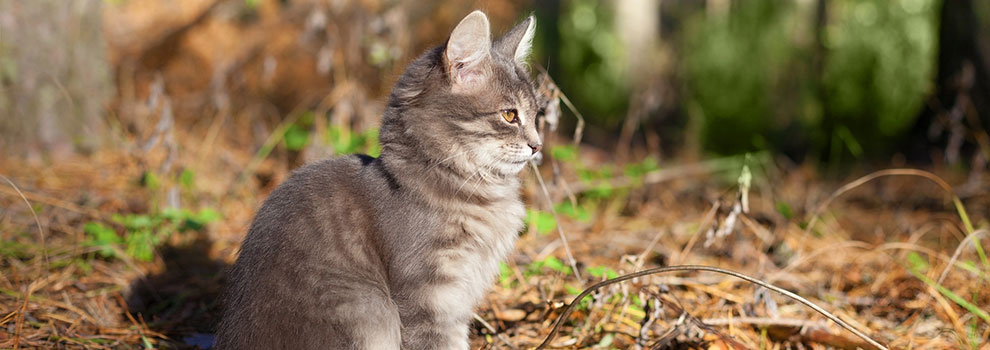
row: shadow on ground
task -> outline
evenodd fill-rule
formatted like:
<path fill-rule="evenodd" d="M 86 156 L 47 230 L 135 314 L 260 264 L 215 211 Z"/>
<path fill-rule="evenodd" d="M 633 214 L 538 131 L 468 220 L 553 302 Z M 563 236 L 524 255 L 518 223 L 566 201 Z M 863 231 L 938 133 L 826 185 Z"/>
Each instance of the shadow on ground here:
<path fill-rule="evenodd" d="M 168 336 L 168 348 L 189 349 L 204 349 L 212 346 L 214 333 L 219 320 L 221 309 L 219 299 L 224 283 L 224 274 L 229 266 L 225 262 L 211 259 L 209 253 L 212 243 L 200 232 L 197 239 L 180 246 L 167 246 L 159 252 L 165 263 L 165 269 L 159 272 L 133 282 L 127 300 L 129 309 L 133 317 L 140 322 L 143 319 L 150 329 Z"/>

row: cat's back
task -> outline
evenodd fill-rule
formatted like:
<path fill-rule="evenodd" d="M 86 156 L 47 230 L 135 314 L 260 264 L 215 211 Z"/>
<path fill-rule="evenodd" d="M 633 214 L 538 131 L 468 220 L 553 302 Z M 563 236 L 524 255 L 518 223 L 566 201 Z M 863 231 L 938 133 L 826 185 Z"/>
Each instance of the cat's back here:
<path fill-rule="evenodd" d="M 367 155 L 357 154 L 326 159 L 305 165 L 296 170 L 270 194 L 258 212 L 255 223 L 277 221 L 281 218 L 298 218 L 302 211 L 315 211 L 317 215 L 330 215 L 329 210 L 339 209 L 334 204 L 347 207 L 376 201 L 373 197 L 380 194 L 376 187 L 388 187 L 390 183 L 389 176 L 385 172 L 378 159 Z M 278 217 L 263 217 L 274 212 Z"/>
<path fill-rule="evenodd" d="M 318 264 L 327 264 L 342 256 L 352 259 L 366 260 L 380 257 L 380 252 L 368 250 L 364 246 L 376 246 L 380 235 L 376 223 L 379 209 L 377 204 L 387 200 L 394 182 L 384 168 L 379 159 L 365 155 L 350 155 L 323 160 L 306 165 L 296 170 L 271 193 L 259 210 L 242 247 L 242 255 L 268 255 L 273 252 L 287 253 L 298 262 Z M 377 266 L 379 261 L 362 261 Z M 312 249 L 323 246 L 326 250 Z M 327 254 L 330 249 L 335 254 Z"/>

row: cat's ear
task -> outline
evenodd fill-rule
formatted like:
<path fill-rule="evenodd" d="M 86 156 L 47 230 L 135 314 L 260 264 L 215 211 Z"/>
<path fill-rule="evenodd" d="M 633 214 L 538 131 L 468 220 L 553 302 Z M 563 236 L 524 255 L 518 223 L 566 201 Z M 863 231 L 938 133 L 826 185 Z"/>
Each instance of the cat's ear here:
<path fill-rule="evenodd" d="M 477 86 L 486 78 L 485 67 L 481 63 L 489 58 L 492 46 L 489 21 L 486 15 L 480 11 L 474 11 L 463 19 L 454 29 L 447 43 L 444 53 L 449 74 L 454 85 L 464 90 L 469 90 L 473 87 Z"/>
<path fill-rule="evenodd" d="M 535 33 L 536 19 L 531 15 L 518 24 L 501 38 L 496 42 L 496 49 L 501 54 L 507 57 L 511 57 L 520 65 L 526 66 L 528 57 L 531 51 L 533 38 Z"/>

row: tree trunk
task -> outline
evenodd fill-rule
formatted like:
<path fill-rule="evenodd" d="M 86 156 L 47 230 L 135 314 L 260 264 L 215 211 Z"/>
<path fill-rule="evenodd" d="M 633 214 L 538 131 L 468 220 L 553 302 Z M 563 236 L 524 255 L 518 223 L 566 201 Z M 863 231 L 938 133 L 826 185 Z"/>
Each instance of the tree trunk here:
<path fill-rule="evenodd" d="M 75 151 L 95 149 L 101 141 L 104 128 L 104 103 L 110 89 L 101 24 L 102 0 L 78 0 L 74 1 L 54 0 L 0 0 L 0 148 L 5 156 L 27 156 L 37 159 L 44 155 L 58 158 Z"/>
<path fill-rule="evenodd" d="M 934 84 L 935 90 L 917 119 L 902 149 L 912 162 L 928 163 L 935 162 L 955 163 L 968 161 L 972 155 L 987 151 L 986 131 L 990 125 L 990 63 L 980 51 L 979 45 L 985 33 L 981 33 L 972 0 L 943 0 L 940 13 L 938 61 L 937 74 Z"/>

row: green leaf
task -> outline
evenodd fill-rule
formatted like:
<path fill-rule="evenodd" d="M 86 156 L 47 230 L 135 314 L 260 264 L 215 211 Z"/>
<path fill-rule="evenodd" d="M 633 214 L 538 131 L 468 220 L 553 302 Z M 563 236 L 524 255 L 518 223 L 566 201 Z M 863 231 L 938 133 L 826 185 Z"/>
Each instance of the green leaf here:
<path fill-rule="evenodd" d="M 550 213 L 534 210 L 527 210 L 527 223 L 536 228 L 538 234 L 545 235 L 556 228 L 556 221 L 553 215 Z"/>
<path fill-rule="evenodd" d="M 787 219 L 789 220 L 793 218 L 794 216 L 793 212 L 791 208 L 786 202 L 782 201 L 777 201 L 776 204 L 776 210 L 783 216 Z"/>
<path fill-rule="evenodd" d="M 575 146 L 571 145 L 559 145 L 551 147 L 551 154 L 554 158 L 559 160 L 563 162 L 571 162 L 577 159 L 577 151 Z"/>
<path fill-rule="evenodd" d="M 157 176 L 152 172 L 147 171 L 143 173 L 141 180 L 141 185 L 149 189 L 153 190 L 157 189 L 160 185 L 160 181 Z"/>
<path fill-rule="evenodd" d="M 547 268 L 566 274 L 570 274 L 570 268 L 558 259 L 552 256 L 549 256 L 543 260 L 543 267 Z"/>
<path fill-rule="evenodd" d="M 115 246 L 121 244 L 122 240 L 113 229 L 109 228 L 98 222 L 89 222 L 84 225 L 84 233 L 87 235 L 87 239 L 83 245 L 101 248 L 97 252 L 104 257 L 110 258 L 116 256 Z"/>
<path fill-rule="evenodd" d="M 125 239 L 126 251 L 127 255 L 142 261 L 150 261 L 153 259 L 154 251 L 154 247 L 157 241 L 151 231 L 143 230 L 144 231 L 134 232 L 128 235 Z"/>
<path fill-rule="evenodd" d="M 647 157 L 642 161 L 638 163 L 632 163 L 625 166 L 624 172 L 627 177 L 635 178 L 637 179 L 650 172 L 659 169 L 658 161 L 652 157 Z"/>
<path fill-rule="evenodd" d="M 199 230 L 203 228 L 206 224 L 219 220 L 220 214 L 213 210 L 209 208 L 203 208 L 195 215 L 190 215 L 185 222 L 186 228 L 193 230 Z"/>
<path fill-rule="evenodd" d="M 181 221 L 185 219 L 185 218 L 189 216 L 188 210 L 169 207 L 163 210 L 160 214 L 162 218 L 172 221 Z"/>
<path fill-rule="evenodd" d="M 584 297 L 579 301 L 575 307 L 575 309 L 579 310 L 583 309 L 587 309 L 590 304 L 592 300 L 592 295 L 590 294 Z M 565 284 L 565 289 L 568 295 L 576 296 L 582 294 L 583 290 L 573 286 L 569 284 Z"/>
<path fill-rule="evenodd" d="M 612 279 L 618 277 L 618 273 L 612 269 L 608 267 L 602 266 L 596 266 L 587 269 L 588 273 L 595 277 L 602 278 L 603 276 L 607 279 Z"/>
<path fill-rule="evenodd" d="M 180 185 L 184 188 L 188 190 L 193 190 L 195 185 L 194 180 L 194 176 L 195 178 L 194 172 L 190 169 L 186 168 L 180 173 L 179 180 Z"/>
<path fill-rule="evenodd" d="M 504 262 L 500 262 L 499 267 L 500 274 L 499 275 L 499 282 L 505 286 L 512 280 L 514 273 L 512 269 L 508 264 Z"/>
<path fill-rule="evenodd" d="M 148 338 L 143 335 L 141 335 L 142 345 L 143 343 L 144 348 L 150 350 L 155 348 Z"/>
<path fill-rule="evenodd" d="M 990 326 L 990 314 L 941 285 L 921 273 L 912 266 L 908 268 L 908 271 L 917 278 L 937 290 L 946 297 L 976 316 L 984 320 Z M 911 256 L 909 253 L 908 260 L 911 261 Z"/>
<path fill-rule="evenodd" d="M 565 284 L 565 289 L 568 295 L 574 295 L 574 296 L 578 295 L 584 291 L 569 284 Z"/>
<path fill-rule="evenodd" d="M 364 146 L 366 154 L 373 157 L 378 157 L 380 154 L 380 145 L 378 141 L 379 137 L 379 133 L 378 129 L 373 128 L 366 131 L 363 137 L 365 146 Z"/>
<path fill-rule="evenodd" d="M 534 275 L 546 269 L 547 269 L 565 274 L 571 274 L 571 269 L 558 259 L 552 256 L 549 256 L 541 261 L 535 261 L 530 263 L 527 267 L 526 275 Z"/>
<path fill-rule="evenodd" d="M 300 151 L 309 143 L 309 132 L 308 128 L 305 128 L 298 123 L 294 123 L 287 128 L 284 133 L 283 139 L 286 149 L 293 151 Z"/>
<path fill-rule="evenodd" d="M 582 205 L 578 205 L 576 208 L 570 201 L 566 201 L 558 204 L 555 208 L 556 212 L 566 216 L 583 223 L 591 222 L 591 215 L 587 209 Z"/>
<path fill-rule="evenodd" d="M 913 251 L 912 251 L 907 254 L 907 259 L 909 263 L 909 267 L 913 272 L 918 273 L 923 273 L 927 272 L 930 265 L 929 264 L 926 258 Z"/>

